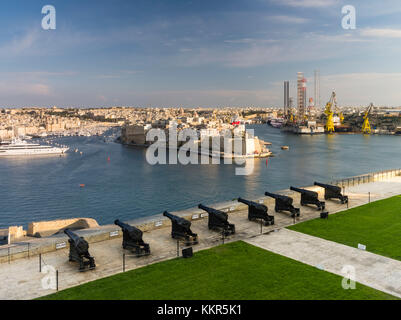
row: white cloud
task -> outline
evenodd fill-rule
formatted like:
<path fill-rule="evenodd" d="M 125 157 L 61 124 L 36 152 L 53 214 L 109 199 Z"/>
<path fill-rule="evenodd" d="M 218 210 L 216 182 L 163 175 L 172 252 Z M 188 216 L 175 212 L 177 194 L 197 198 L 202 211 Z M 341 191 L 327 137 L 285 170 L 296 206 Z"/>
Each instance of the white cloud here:
<path fill-rule="evenodd" d="M 50 83 L 49 78 L 63 74 L 69 74 L 67 73 L 63 73 L 40 71 L 29 71 L 27 72 L 0 72 L 0 95 L 2 98 L 2 105 L 15 106 L 23 106 L 27 104 L 32 105 L 38 105 L 45 101 L 51 101 L 54 97 L 54 91 Z"/>
<path fill-rule="evenodd" d="M 371 43 L 373 39 L 359 38 L 359 34 L 343 33 L 332 35 L 327 35 L 315 33 L 305 33 L 297 37 L 288 39 L 264 39 L 248 38 L 225 40 L 224 43 L 231 46 L 212 45 L 208 47 L 195 49 L 190 53 L 181 53 L 175 57 L 175 64 L 182 66 L 195 66 L 213 64 L 223 65 L 227 67 L 239 67 L 244 68 L 270 65 L 276 63 L 285 62 L 318 61 L 342 57 L 348 58 L 350 53 L 355 54 L 362 51 L 366 48 L 371 49 Z"/>
<path fill-rule="evenodd" d="M 273 43 L 278 42 L 278 40 L 272 39 L 266 39 L 248 38 L 241 38 L 243 39 L 238 39 L 224 40 L 225 43 L 242 44 L 249 44 L 266 43 Z"/>
<path fill-rule="evenodd" d="M 41 79 L 46 79 L 52 77 L 73 76 L 78 74 L 78 72 L 72 71 L 63 71 L 59 72 L 45 71 L 27 71 L 17 72 L 19 71 L 11 72 L 4 72 L 0 71 L 0 77 L 15 78 L 26 79 L 24 80 L 30 79 L 34 80 Z"/>
<path fill-rule="evenodd" d="M 270 106 L 277 100 L 281 99 L 281 89 L 277 91 L 274 87 L 266 90 L 232 90 L 228 89 L 216 90 L 174 90 L 141 92 L 131 92 L 131 96 L 130 101 L 135 101 L 135 105 L 144 105 L 173 106 L 228 106 L 249 106 L 253 105 L 262 106 Z"/>
<path fill-rule="evenodd" d="M 382 105 L 393 106 L 401 106 L 401 92 L 399 89 L 401 86 L 401 73 L 370 73 L 354 73 L 331 75 L 321 76 L 321 98 L 322 104 L 328 101 L 332 89 L 336 90 L 338 101 L 340 105 L 361 105 L 366 106 L 371 102 L 378 106 Z"/>
<path fill-rule="evenodd" d="M 93 76 L 94 78 L 101 79 L 115 79 L 128 78 L 128 77 L 136 75 L 143 72 L 137 70 L 124 70 L 120 71 L 116 71 L 115 73 L 107 74 L 98 74 Z"/>
<path fill-rule="evenodd" d="M 274 0 L 275 3 L 282 5 L 294 7 L 302 7 L 311 8 L 328 7 L 333 6 L 339 3 L 339 1 L 337 0 Z"/>
<path fill-rule="evenodd" d="M 49 96 L 51 93 L 50 87 L 46 84 L 40 83 L 32 83 L 26 82 L 15 81 L 11 82 L 0 82 L 0 93 L 3 97 L 16 96 Z"/>
<path fill-rule="evenodd" d="M 309 19 L 305 18 L 298 17 L 294 16 L 280 15 L 276 15 L 278 16 L 272 16 L 267 18 L 268 20 L 272 20 L 278 22 L 288 24 L 303 24 L 309 22 Z"/>
<path fill-rule="evenodd" d="M 29 51 L 37 42 L 39 37 L 38 32 L 33 29 L 32 31 L 29 31 L 21 36 L 17 37 L 15 37 L 10 41 L 0 46 L 0 55 L 9 56 L 14 56 Z"/>
<path fill-rule="evenodd" d="M 361 36 L 367 37 L 384 38 L 401 38 L 401 29 L 387 29 L 385 28 L 381 29 L 369 28 L 365 28 L 367 29 L 362 29 L 360 32 Z"/>

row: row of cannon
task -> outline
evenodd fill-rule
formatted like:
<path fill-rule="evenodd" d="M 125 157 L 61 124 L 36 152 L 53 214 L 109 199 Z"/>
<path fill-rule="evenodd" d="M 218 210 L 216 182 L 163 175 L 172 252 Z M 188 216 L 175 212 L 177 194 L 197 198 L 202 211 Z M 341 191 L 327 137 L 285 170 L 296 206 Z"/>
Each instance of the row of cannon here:
<path fill-rule="evenodd" d="M 74 261 L 79 263 L 79 270 L 83 271 L 96 268 L 94 259 L 89 253 L 89 246 L 87 241 L 67 228 L 64 232 L 69 238 L 70 249 L 69 260 Z M 142 240 L 143 232 L 138 228 L 116 219 L 114 223 L 122 229 L 123 235 L 122 248 L 130 251 L 138 257 L 145 256 L 150 254 L 150 245 Z M 173 239 L 184 241 L 186 246 L 195 245 L 198 243 L 198 235 L 191 230 L 191 222 L 181 217 L 177 216 L 166 211 L 162 214 L 170 219 L 172 224 L 172 228 L 171 235 Z M 227 236 L 235 234 L 235 225 L 230 223 L 226 212 L 199 204 L 198 207 L 208 213 L 208 229 L 221 232 L 223 236 Z M 265 226 L 274 224 L 274 216 L 268 214 L 268 207 L 263 204 L 241 198 L 236 200 L 248 206 L 248 220 L 262 222 Z M 275 199 L 275 212 L 289 211 L 291 217 L 300 216 L 300 209 L 294 207 L 292 197 L 266 192 L 265 195 Z M 290 189 L 301 194 L 301 205 L 316 205 L 318 210 L 325 210 L 325 202 L 319 200 L 317 192 L 290 186 Z M 348 202 L 348 197 L 341 194 L 341 187 L 315 182 L 315 185 L 325 188 L 324 200 L 335 199 L 339 199 L 343 205 Z"/>

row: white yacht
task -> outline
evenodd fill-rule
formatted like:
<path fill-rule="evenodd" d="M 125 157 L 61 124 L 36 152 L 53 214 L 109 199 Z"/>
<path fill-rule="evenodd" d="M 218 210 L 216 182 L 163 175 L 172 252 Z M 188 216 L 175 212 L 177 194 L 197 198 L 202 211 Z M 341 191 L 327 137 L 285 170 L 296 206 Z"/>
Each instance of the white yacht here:
<path fill-rule="evenodd" d="M 66 147 L 55 147 L 48 145 L 42 145 L 33 143 L 29 143 L 25 141 L 19 139 L 15 139 L 8 143 L 0 143 L 0 157 L 5 156 L 35 155 L 58 154 L 64 154 L 70 148 Z"/>

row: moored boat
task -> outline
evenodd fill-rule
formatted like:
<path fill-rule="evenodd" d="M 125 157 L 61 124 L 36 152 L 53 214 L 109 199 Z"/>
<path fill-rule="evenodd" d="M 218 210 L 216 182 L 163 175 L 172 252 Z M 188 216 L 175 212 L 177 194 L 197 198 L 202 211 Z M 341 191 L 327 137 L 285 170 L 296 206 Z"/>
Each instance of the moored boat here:
<path fill-rule="evenodd" d="M 28 143 L 25 141 L 19 139 L 15 139 L 8 143 L 4 143 L 0 144 L 0 156 L 13 156 L 32 155 L 63 154 L 68 151 L 69 147 L 55 147 L 48 145 L 42 145 L 34 143 Z"/>

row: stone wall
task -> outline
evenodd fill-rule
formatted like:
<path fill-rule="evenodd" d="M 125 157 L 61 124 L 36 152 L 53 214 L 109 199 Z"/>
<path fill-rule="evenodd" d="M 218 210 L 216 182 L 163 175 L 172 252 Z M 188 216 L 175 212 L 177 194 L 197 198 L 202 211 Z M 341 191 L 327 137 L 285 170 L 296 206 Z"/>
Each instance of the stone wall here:
<path fill-rule="evenodd" d="M 56 220 L 52 221 L 32 222 L 30 224 L 29 222 L 27 236 L 38 237 L 49 236 L 64 230 L 68 228 L 76 229 L 80 229 L 95 228 L 99 226 L 96 220 L 89 218 L 76 218 L 74 219 Z"/>

